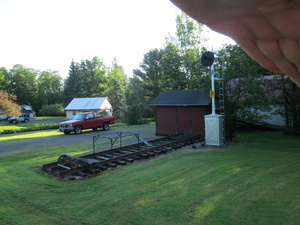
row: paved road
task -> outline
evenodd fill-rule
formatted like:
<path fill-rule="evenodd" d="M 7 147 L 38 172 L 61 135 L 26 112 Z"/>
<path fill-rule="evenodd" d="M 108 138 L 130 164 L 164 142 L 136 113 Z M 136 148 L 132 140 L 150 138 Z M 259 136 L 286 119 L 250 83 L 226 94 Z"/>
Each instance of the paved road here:
<path fill-rule="evenodd" d="M 67 135 L 62 134 L 54 136 L 37 138 L 27 139 L 23 139 L 9 143 L 9 141 L 0 141 L 0 153 L 6 153 L 18 151 L 31 150 L 38 150 L 56 147 L 72 146 L 81 145 L 86 143 L 88 149 L 93 149 L 92 141 L 94 135 L 98 135 L 111 133 L 116 132 L 120 132 L 120 130 L 112 128 L 107 132 L 103 131 L 102 129 L 95 132 L 87 130 L 82 133 L 83 134 L 77 135 L 73 134 Z M 130 132 L 139 133 L 140 137 L 146 140 L 150 140 L 152 139 L 159 138 L 155 134 L 155 125 L 146 125 L 148 126 L 132 129 L 121 130 L 123 132 Z M 104 139 L 109 145 L 109 139 Z M 135 138 L 133 136 L 132 140 Z"/>

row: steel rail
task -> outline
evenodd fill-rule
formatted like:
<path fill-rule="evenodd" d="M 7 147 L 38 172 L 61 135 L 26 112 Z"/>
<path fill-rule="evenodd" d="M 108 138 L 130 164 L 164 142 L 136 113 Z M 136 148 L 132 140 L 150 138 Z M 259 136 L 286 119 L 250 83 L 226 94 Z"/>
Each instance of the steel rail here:
<path fill-rule="evenodd" d="M 69 180 L 78 179 L 100 173 L 102 171 L 110 167 L 115 167 L 119 165 L 123 165 L 132 162 L 137 159 L 153 157 L 157 155 L 163 154 L 176 149 L 180 148 L 185 145 L 190 145 L 196 142 L 201 140 L 201 136 L 195 136 L 183 137 L 176 136 L 178 137 L 166 137 L 152 140 L 148 141 L 153 146 L 148 146 L 144 143 L 140 143 L 126 146 L 122 146 L 118 148 L 85 155 L 76 158 L 80 158 L 83 160 L 92 160 L 92 163 L 82 166 L 79 165 L 77 168 L 71 168 L 67 165 L 63 165 L 59 163 L 59 158 L 57 162 L 45 164 L 40 168 L 44 171 L 60 178 L 64 180 L 69 179 Z"/>

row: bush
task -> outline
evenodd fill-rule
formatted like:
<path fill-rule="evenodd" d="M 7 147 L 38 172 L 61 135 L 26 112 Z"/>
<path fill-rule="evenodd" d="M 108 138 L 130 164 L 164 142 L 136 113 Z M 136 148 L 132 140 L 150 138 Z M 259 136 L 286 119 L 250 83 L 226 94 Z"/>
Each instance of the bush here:
<path fill-rule="evenodd" d="M 124 122 L 129 125 L 136 125 L 143 124 L 147 123 L 146 119 L 142 117 L 141 112 L 140 110 L 134 107 L 130 107 L 126 113 L 124 117 Z"/>
<path fill-rule="evenodd" d="M 43 124 L 33 127 L 29 127 L 23 128 L 19 130 L 13 130 L 15 129 L 8 130 L 10 129 L 4 130 L 2 131 L 4 132 L 0 132 L 0 134 L 9 134 L 25 132 L 34 131 L 43 130 L 58 129 L 59 127 L 59 125 L 55 124 Z"/>
<path fill-rule="evenodd" d="M 299 135 L 300 137 L 300 128 L 296 128 L 287 127 L 283 128 L 284 133 L 292 135 Z"/>
<path fill-rule="evenodd" d="M 108 112 L 106 111 L 100 111 L 102 112 L 98 112 L 98 116 L 108 116 Z"/>
<path fill-rule="evenodd" d="M 65 114 L 63 106 L 60 104 L 54 104 L 50 105 L 46 105 L 41 108 L 38 113 L 40 117 L 41 116 L 64 116 Z"/>

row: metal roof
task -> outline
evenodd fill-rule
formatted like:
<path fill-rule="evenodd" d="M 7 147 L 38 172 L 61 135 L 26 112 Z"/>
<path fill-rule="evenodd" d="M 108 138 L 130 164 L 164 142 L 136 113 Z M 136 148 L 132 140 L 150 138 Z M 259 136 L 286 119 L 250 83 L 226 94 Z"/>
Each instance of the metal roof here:
<path fill-rule="evenodd" d="M 31 106 L 25 105 L 20 106 L 25 110 L 32 110 Z"/>
<path fill-rule="evenodd" d="M 182 90 L 180 91 L 165 91 L 163 92 L 150 103 L 150 105 L 155 106 L 192 106 L 192 105 L 196 106 L 203 105 L 207 105 L 210 103 L 211 99 L 209 95 L 209 93 L 204 93 L 200 90 Z"/>
<path fill-rule="evenodd" d="M 97 98 L 75 98 L 69 103 L 65 109 L 66 110 L 85 110 L 100 109 L 104 102 L 106 101 L 107 97 L 101 97 Z"/>

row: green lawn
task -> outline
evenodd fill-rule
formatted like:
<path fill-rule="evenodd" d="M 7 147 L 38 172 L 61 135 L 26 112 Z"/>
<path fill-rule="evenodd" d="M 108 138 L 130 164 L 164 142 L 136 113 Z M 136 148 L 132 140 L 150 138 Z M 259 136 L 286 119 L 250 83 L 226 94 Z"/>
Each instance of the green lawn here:
<path fill-rule="evenodd" d="M 10 142 L 19 141 L 23 139 L 31 139 L 43 137 L 55 136 L 57 135 L 64 134 L 57 129 L 53 129 L 51 130 L 35 131 L 13 134 L 0 135 L 0 142 L 2 141 L 6 141 L 6 143 Z"/>
<path fill-rule="evenodd" d="M 280 132 L 263 132 L 261 133 L 243 133 L 238 136 L 238 141 L 223 149 L 214 148 L 203 150 L 182 150 L 144 162 L 138 162 L 111 170 L 91 179 L 76 181 L 62 182 L 52 178 L 40 170 L 38 166 L 56 160 L 62 150 L 55 148 L 38 151 L 4 154 L 0 155 L 0 224 L 64 224 L 123 224 L 172 225 L 207 224 L 211 225 L 224 224 L 236 225 L 249 224 L 299 224 L 300 218 L 300 141 L 299 137 L 285 135 Z M 80 146 L 64 149 L 64 153 L 76 155 L 85 152 L 85 146 Z"/>

